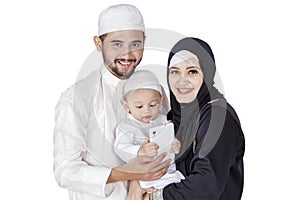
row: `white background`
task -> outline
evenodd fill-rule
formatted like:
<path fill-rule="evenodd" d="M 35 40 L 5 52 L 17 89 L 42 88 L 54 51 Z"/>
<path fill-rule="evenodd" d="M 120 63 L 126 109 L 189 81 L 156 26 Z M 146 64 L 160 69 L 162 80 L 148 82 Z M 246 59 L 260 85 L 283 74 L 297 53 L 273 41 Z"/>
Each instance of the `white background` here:
<path fill-rule="evenodd" d="M 120 3 L 130 3 L 135 5 L 142 11 L 147 28 L 162 28 L 178 32 L 185 35 L 198 37 L 208 42 L 214 51 L 218 70 L 222 80 L 226 97 L 238 112 L 246 138 L 245 169 L 245 183 L 243 200 L 287 199 L 299 199 L 299 150 L 299 73 L 300 32 L 299 27 L 300 12 L 297 1 L 228 1 L 170 1 L 156 0 L 146 1 L 131 0 L 125 1 L 109 0 L 103 1 L 55 0 L 49 1 L 16 0 L 12 1 L 0 1 L 0 89 L 1 95 L 0 102 L 1 131 L 0 147 L 1 153 L 0 178 L 2 199 L 68 199 L 67 190 L 61 188 L 56 184 L 52 170 L 52 151 L 53 147 L 52 138 L 54 123 L 54 108 L 61 93 L 75 81 L 82 64 L 94 48 L 92 37 L 97 34 L 97 21 L 100 11 L 110 5 Z"/>

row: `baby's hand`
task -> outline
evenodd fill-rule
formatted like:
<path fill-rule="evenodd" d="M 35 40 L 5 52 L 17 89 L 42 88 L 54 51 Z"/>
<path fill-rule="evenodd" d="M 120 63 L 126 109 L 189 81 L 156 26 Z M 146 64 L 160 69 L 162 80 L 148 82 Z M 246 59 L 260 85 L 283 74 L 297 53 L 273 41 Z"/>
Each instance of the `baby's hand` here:
<path fill-rule="evenodd" d="M 146 138 L 146 140 L 144 144 L 142 145 L 138 151 L 138 156 L 155 156 L 157 155 L 159 146 L 155 143 L 153 142 L 149 142 L 149 138 Z"/>
<path fill-rule="evenodd" d="M 180 149 L 181 144 L 179 140 L 175 138 L 174 139 L 172 142 L 170 152 L 173 153 L 178 154 Z"/>

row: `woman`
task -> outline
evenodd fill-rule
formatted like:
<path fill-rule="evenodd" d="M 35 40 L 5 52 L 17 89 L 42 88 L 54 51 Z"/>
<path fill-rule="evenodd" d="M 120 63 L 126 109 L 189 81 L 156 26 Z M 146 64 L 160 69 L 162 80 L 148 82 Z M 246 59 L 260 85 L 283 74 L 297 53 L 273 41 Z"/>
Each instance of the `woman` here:
<path fill-rule="evenodd" d="M 174 122 L 175 127 L 176 137 L 181 141 L 181 149 L 176 160 L 176 167 L 186 178 L 180 182 L 168 185 L 162 190 L 157 190 L 154 194 L 154 199 L 175 200 L 185 199 L 194 200 L 236 200 L 241 199 L 243 188 L 243 158 L 245 147 L 244 137 L 239 120 L 234 110 L 227 102 L 223 96 L 214 86 L 214 78 L 216 70 L 214 56 L 210 46 L 205 42 L 196 38 L 184 38 L 177 43 L 172 49 L 169 55 L 168 64 L 168 81 L 170 92 L 171 110 L 168 117 Z"/>
<path fill-rule="evenodd" d="M 178 183 L 169 185 L 164 188 L 162 193 L 163 199 L 181 199 L 214 200 L 218 199 L 225 200 L 234 200 L 241 199 L 243 188 L 243 158 L 245 147 L 245 143 L 243 134 L 239 120 L 233 108 L 228 104 L 223 96 L 214 86 L 214 78 L 216 70 L 214 56 L 210 46 L 205 42 L 196 38 L 184 38 L 173 47 L 169 56 L 168 63 L 168 82 L 170 90 L 171 111 L 169 114 L 175 125 L 176 137 L 181 141 L 182 145 L 181 151 L 176 160 L 177 169 L 181 171 L 186 179 Z"/>

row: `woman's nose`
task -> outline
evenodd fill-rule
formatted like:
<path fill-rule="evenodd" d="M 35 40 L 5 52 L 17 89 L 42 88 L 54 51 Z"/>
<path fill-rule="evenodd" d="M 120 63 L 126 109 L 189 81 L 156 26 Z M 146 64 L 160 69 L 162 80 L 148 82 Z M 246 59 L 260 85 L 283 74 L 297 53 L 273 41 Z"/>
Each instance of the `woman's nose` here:
<path fill-rule="evenodd" d="M 186 74 L 181 74 L 179 77 L 178 82 L 183 83 L 187 82 L 188 80 Z"/>

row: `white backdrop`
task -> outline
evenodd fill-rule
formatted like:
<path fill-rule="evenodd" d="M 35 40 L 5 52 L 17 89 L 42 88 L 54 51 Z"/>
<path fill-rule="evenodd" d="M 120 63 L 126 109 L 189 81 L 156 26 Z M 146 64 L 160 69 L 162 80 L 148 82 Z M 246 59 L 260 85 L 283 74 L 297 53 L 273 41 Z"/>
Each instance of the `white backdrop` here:
<path fill-rule="evenodd" d="M 245 185 L 242 200 L 287 199 L 299 199 L 299 173 L 300 165 L 298 156 L 299 148 L 299 74 L 299 66 L 300 39 L 299 20 L 300 16 L 298 4 L 292 0 L 280 1 L 204 1 L 199 0 L 189 1 L 141 1 L 135 0 L 119 1 L 115 0 L 91 1 L 68 0 L 60 1 L 14 0 L 16 1 L 0 1 L 0 49 L 1 53 L 0 64 L 0 86 L 1 96 L 0 100 L 1 138 L 0 143 L 1 157 L 0 174 L 2 199 L 68 199 L 67 190 L 61 188 L 56 184 L 52 170 L 52 151 L 53 147 L 52 138 L 54 123 L 54 108 L 61 93 L 74 82 L 86 58 L 95 50 L 92 38 L 97 34 L 97 20 L 100 11 L 110 5 L 120 3 L 130 3 L 136 5 L 143 14 L 146 27 L 171 30 L 187 36 L 199 37 L 210 44 L 215 54 L 217 69 L 223 83 L 226 98 L 234 107 L 239 115 L 246 138 L 245 169 Z M 146 53 L 143 62 L 150 63 L 152 58 L 150 53 Z M 167 54 L 156 56 L 164 64 Z"/>

